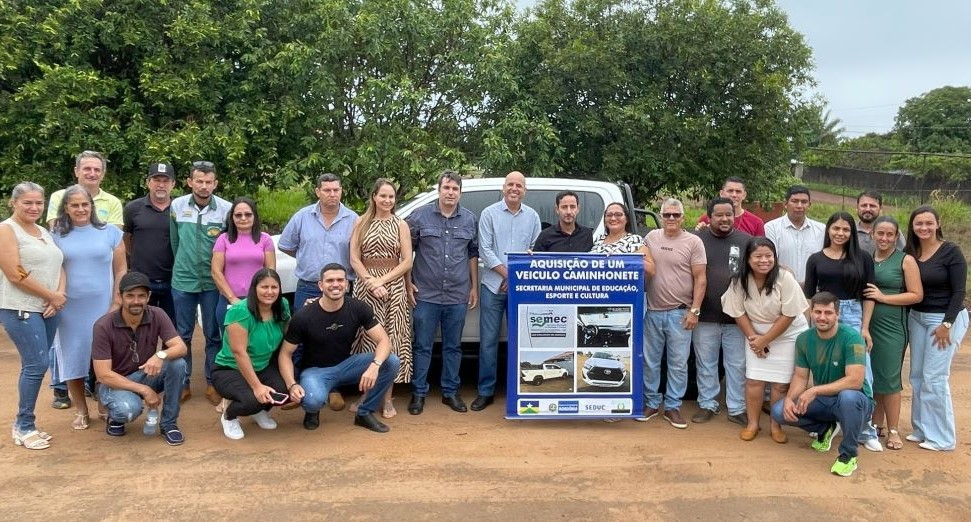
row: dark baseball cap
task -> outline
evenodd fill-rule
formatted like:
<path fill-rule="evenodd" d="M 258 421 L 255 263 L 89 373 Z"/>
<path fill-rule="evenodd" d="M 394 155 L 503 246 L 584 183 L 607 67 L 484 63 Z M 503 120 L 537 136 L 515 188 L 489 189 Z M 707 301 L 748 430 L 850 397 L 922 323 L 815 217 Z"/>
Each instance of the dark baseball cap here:
<path fill-rule="evenodd" d="M 149 168 L 148 178 L 156 176 L 164 176 L 169 178 L 173 180 L 175 179 L 175 171 L 174 167 L 170 164 L 166 163 L 152 163 Z"/>
<path fill-rule="evenodd" d="M 139 272 L 131 271 L 123 276 L 120 282 L 119 287 L 120 292 L 125 292 L 140 287 L 144 287 L 149 290 L 151 289 L 150 279 L 144 274 Z"/>

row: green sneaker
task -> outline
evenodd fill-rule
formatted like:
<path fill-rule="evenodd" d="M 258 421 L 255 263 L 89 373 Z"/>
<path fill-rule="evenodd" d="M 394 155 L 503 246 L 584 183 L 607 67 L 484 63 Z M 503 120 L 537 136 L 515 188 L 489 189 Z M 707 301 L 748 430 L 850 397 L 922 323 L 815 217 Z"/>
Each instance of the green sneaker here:
<path fill-rule="evenodd" d="M 833 438 L 840 432 L 841 428 L 839 423 L 833 423 L 821 436 L 817 436 L 817 439 L 812 442 L 813 449 L 820 452 L 827 452 L 830 450 Z"/>
<path fill-rule="evenodd" d="M 849 477 L 857 468 L 857 458 L 841 454 L 831 468 L 831 472 L 840 476 Z"/>

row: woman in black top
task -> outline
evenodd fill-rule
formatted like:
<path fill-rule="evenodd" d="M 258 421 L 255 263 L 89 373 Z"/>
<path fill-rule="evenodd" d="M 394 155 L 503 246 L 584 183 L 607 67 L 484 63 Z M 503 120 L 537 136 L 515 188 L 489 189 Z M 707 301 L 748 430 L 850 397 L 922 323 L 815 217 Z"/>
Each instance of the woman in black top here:
<path fill-rule="evenodd" d="M 953 357 L 968 328 L 968 314 L 964 306 L 966 288 L 967 262 L 959 247 L 953 243 L 943 240 L 938 211 L 927 205 L 914 209 L 909 219 L 906 252 L 917 260 L 924 292 L 922 301 L 912 306 L 908 322 L 910 333 L 911 353 L 910 380 L 913 392 L 911 417 L 914 430 L 906 439 L 918 443 L 921 448 L 937 451 L 950 451 L 956 448 L 955 423 L 948 380 Z"/>
<path fill-rule="evenodd" d="M 836 212 L 827 221 L 823 250 L 810 256 L 807 261 L 804 288 L 805 297 L 812 298 L 817 292 L 828 291 L 839 298 L 839 322 L 861 332 L 867 346 L 865 381 L 872 387 L 872 371 L 869 351 L 873 344 L 868 329 L 875 303 L 872 299 L 865 299 L 863 293 L 867 285 L 875 282 L 873 258 L 859 247 L 855 220 L 848 212 Z M 875 426 L 869 420 L 864 426 L 859 439 L 869 451 L 883 451 Z"/>

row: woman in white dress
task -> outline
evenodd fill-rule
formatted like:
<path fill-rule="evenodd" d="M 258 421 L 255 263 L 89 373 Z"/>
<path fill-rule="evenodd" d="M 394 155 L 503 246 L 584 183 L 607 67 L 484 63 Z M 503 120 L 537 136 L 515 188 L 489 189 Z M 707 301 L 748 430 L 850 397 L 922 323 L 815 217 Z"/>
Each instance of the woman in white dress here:
<path fill-rule="evenodd" d="M 797 335 L 809 328 L 804 313 L 808 307 L 808 303 L 793 273 L 778 265 L 776 247 L 772 241 L 763 237 L 754 237 L 747 245 L 744 258 L 745 262 L 722 298 L 723 311 L 736 319 L 737 324 L 747 338 L 749 347 L 746 351 L 746 407 L 749 423 L 740 433 L 741 440 L 750 441 L 757 437 L 765 384 L 770 382 L 772 404 L 785 397 L 793 371 L 795 356 L 795 343 Z M 772 440 L 784 444 L 788 439 L 781 426 L 770 419 Z"/>

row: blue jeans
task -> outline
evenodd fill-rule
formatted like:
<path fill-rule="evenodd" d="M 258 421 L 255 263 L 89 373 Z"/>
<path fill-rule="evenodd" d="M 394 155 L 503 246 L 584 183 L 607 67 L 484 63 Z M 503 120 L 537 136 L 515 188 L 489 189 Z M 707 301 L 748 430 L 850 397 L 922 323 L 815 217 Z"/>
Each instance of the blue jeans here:
<path fill-rule="evenodd" d="M 162 392 L 162 406 L 160 424 L 163 432 L 173 429 L 177 429 L 177 422 L 180 409 L 180 397 L 183 384 L 186 378 L 188 364 L 185 358 L 164 360 L 161 371 L 155 376 L 148 376 L 143 370 L 138 370 L 126 376 L 131 381 L 148 386 L 157 393 Z M 143 411 L 143 396 L 128 390 L 111 388 L 103 383 L 99 388 L 100 401 L 104 404 L 107 409 L 109 419 L 114 422 L 129 423 L 135 420 Z"/>
<path fill-rule="evenodd" d="M 910 381 L 912 388 L 912 398 L 911 417 L 914 435 L 940 450 L 953 450 L 956 446 L 956 434 L 954 414 L 949 384 L 950 368 L 955 353 L 968 328 L 968 311 L 962 310 L 956 317 L 951 329 L 951 344 L 943 349 L 934 344 L 934 330 L 943 322 L 944 314 L 920 312 L 911 310 L 908 320 L 911 350 L 910 371 Z"/>
<path fill-rule="evenodd" d="M 339 386 L 358 384 L 362 375 L 375 358 L 373 353 L 361 353 L 352 355 L 337 365 L 330 367 L 315 367 L 305 368 L 301 373 L 299 380 L 300 386 L 304 389 L 305 395 L 301 402 L 303 409 L 310 413 L 319 412 L 326 403 L 331 390 Z M 378 410 L 383 402 L 386 391 L 391 386 L 400 366 L 399 358 L 392 353 L 380 366 L 378 376 L 374 386 L 367 394 L 366 398 L 358 407 L 357 415 L 363 416 Z"/>
<path fill-rule="evenodd" d="M 497 377 L 499 336 L 503 318 L 506 313 L 508 295 L 504 293 L 497 294 L 490 291 L 485 285 L 480 285 L 480 339 L 479 362 L 478 396 L 494 396 Z"/>
<path fill-rule="evenodd" d="M 644 327 L 644 391 L 645 407 L 659 409 L 663 406 L 665 411 L 680 408 L 687 388 L 687 362 L 690 352 L 692 332 L 683 328 L 682 323 L 685 314 L 690 312 L 682 308 L 664 311 L 647 310 L 645 314 Z M 667 381 L 664 395 L 659 393 L 661 364 L 661 358 L 666 354 L 667 363 Z"/>
<path fill-rule="evenodd" d="M 840 300 L 839 319 L 840 323 L 849 326 L 858 332 L 862 332 L 862 326 L 863 314 L 861 302 L 858 300 Z M 872 439 L 878 439 L 878 433 L 870 418 L 863 425 L 861 436 L 861 441 Z M 869 351 L 866 355 L 865 374 L 864 379 L 867 385 L 872 389 L 873 375 Z"/>
<path fill-rule="evenodd" d="M 808 432 L 822 434 L 835 422 L 840 423 L 844 434 L 839 447 L 840 454 L 856 457 L 858 453 L 858 445 L 864 440 L 861 436 L 862 427 L 872 416 L 874 401 L 858 390 L 844 390 L 833 396 L 818 396 L 809 405 L 804 415 L 798 417 L 795 422 L 787 422 L 783 415 L 784 398 L 772 405 L 771 413 L 773 420 L 780 424 L 794 425 Z"/>
<path fill-rule="evenodd" d="M 431 360 L 435 335 L 441 325 L 442 337 L 442 364 L 441 387 L 443 396 L 451 396 L 458 392 L 461 384 L 459 372 L 462 358 L 462 333 L 468 308 L 467 304 L 441 305 L 418 300 L 413 313 L 414 337 L 413 353 L 414 365 L 412 384 L 414 394 L 423 397 L 427 395 L 429 390 L 427 376 Z"/>
<path fill-rule="evenodd" d="M 19 432 L 25 433 L 36 429 L 34 410 L 44 376 L 49 366 L 49 355 L 57 324 L 57 316 L 46 319 L 38 312 L 24 312 L 30 315 L 24 319 L 20 318 L 21 312 L 9 309 L 0 309 L 0 319 L 7 334 L 17 349 L 21 359 L 21 369 L 18 381 L 18 411 L 14 426 Z"/>
<path fill-rule="evenodd" d="M 166 281 L 158 280 L 151 280 L 150 285 L 151 295 L 148 304 L 162 309 L 174 324 L 176 321 L 175 310 L 170 283 Z"/>
<path fill-rule="evenodd" d="M 197 306 L 201 309 L 202 319 L 202 328 L 205 339 L 205 375 L 207 384 L 211 384 L 211 371 L 213 362 L 216 355 L 221 348 L 221 330 L 216 321 L 216 310 L 219 293 L 216 289 L 199 292 L 184 292 L 173 288 L 171 290 L 176 312 L 176 328 L 180 337 L 186 345 L 188 352 L 185 358 L 187 367 L 185 382 L 185 388 L 189 388 L 189 383 L 192 372 L 192 336 L 195 328 L 197 316 L 196 310 Z"/>
<path fill-rule="evenodd" d="M 224 334 L 225 328 L 224 322 L 228 307 L 230 306 L 228 300 L 219 293 L 215 310 L 215 318 L 221 334 Z M 247 296 L 243 296 L 244 299 Z"/>
<path fill-rule="evenodd" d="M 720 390 L 720 384 L 718 370 L 719 352 L 723 352 L 723 362 L 725 369 L 726 402 L 729 415 L 736 415 L 745 412 L 744 388 L 745 384 L 745 337 L 736 324 L 727 324 L 704 322 L 699 322 L 692 332 L 696 361 L 698 396 L 698 403 L 701 408 L 718 412 L 717 396 Z"/>

